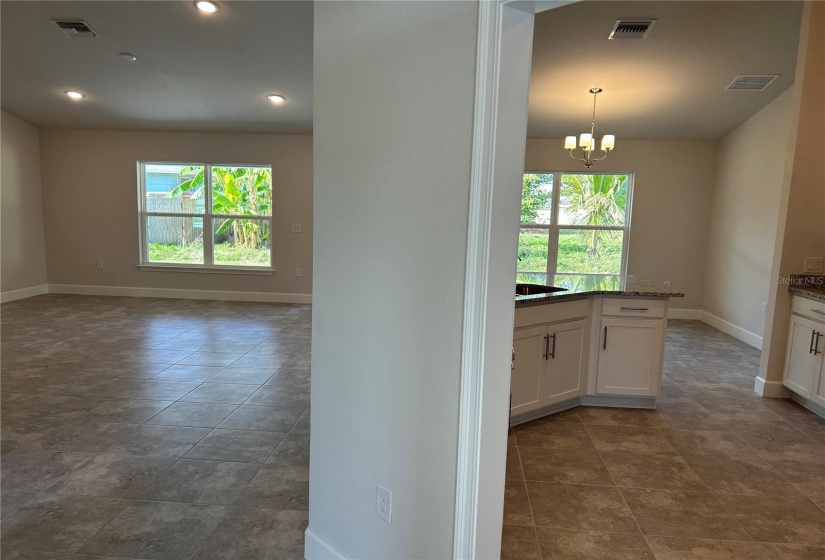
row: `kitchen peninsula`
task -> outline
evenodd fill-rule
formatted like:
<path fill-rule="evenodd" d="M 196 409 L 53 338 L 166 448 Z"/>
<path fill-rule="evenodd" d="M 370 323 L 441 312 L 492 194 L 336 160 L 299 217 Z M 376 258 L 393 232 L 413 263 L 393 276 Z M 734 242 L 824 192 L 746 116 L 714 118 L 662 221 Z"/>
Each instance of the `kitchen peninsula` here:
<path fill-rule="evenodd" d="M 668 302 L 670 297 L 684 297 L 666 286 L 627 277 L 603 284 L 573 286 L 561 291 L 516 296 L 513 345 L 514 359 L 511 377 L 511 426 L 577 406 L 591 406 L 655 408 L 661 384 Z"/>

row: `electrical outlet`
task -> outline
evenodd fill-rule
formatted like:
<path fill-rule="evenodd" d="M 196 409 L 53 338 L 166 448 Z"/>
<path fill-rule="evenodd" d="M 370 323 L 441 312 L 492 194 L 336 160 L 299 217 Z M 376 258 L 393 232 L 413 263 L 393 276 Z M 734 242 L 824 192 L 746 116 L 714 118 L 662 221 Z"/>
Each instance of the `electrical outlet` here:
<path fill-rule="evenodd" d="M 291 230 L 294 233 L 299 233 L 302 231 L 302 227 L 300 223 L 292 223 Z"/>
<path fill-rule="evenodd" d="M 391 524 L 392 514 L 392 492 L 380 484 L 376 483 L 376 515 L 385 521 L 386 523 Z"/>
<path fill-rule="evenodd" d="M 806 257 L 804 261 L 804 273 L 823 273 L 823 257 Z"/>
<path fill-rule="evenodd" d="M 761 313 L 764 315 L 766 315 L 767 311 L 767 303 L 765 302 L 763 302 L 761 306 Z"/>
<path fill-rule="evenodd" d="M 671 282 L 668 280 L 664 281 L 663 282 L 663 287 L 668 288 L 672 287 L 671 286 Z"/>
<path fill-rule="evenodd" d="M 300 268 L 296 268 L 295 271 L 295 276 L 297 277 L 301 277 L 302 275 L 302 269 Z"/>
<path fill-rule="evenodd" d="M 96 267 L 98 270 L 102 270 L 104 268 L 104 264 L 102 260 L 97 260 L 96 263 Z"/>

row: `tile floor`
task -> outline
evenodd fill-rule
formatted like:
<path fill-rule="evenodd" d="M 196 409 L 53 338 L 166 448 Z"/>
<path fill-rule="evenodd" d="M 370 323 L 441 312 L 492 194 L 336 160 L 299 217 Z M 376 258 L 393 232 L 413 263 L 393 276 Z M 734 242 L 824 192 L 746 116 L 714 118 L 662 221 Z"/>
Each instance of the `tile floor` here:
<path fill-rule="evenodd" d="M 199 560 L 303 558 L 303 532 L 307 524 L 311 307 L 250 303 L 47 295 L 2 305 L 2 469 L 2 559 L 14 560 L 118 558 Z"/>
<path fill-rule="evenodd" d="M 502 558 L 550 560 L 825 560 L 825 422 L 789 400 L 759 399 L 752 391 L 760 352 L 702 323 L 690 321 L 670 321 L 668 331 L 662 398 L 657 411 L 592 408 L 578 408 L 516 427 L 511 432 L 508 451 Z"/>

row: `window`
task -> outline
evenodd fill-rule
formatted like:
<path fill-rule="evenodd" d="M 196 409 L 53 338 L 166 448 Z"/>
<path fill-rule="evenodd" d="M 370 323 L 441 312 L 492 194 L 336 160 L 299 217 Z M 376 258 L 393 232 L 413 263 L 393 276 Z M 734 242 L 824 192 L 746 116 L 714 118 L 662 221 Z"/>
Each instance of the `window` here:
<path fill-rule="evenodd" d="M 518 253 L 517 281 L 569 288 L 589 288 L 618 289 L 626 267 L 633 175 L 629 174 L 557 173 L 528 173 L 523 176 L 521 219 Z"/>
<path fill-rule="evenodd" d="M 141 264 L 199 269 L 272 269 L 271 235 L 272 227 L 272 171 L 270 166 L 196 163 L 165 163 L 139 162 L 141 248 Z"/>

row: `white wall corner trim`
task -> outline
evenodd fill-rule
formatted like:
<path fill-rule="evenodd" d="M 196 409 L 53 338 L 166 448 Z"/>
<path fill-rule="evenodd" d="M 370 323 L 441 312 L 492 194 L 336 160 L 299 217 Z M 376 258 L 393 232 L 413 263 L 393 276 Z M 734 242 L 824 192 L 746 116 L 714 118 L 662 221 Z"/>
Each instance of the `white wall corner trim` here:
<path fill-rule="evenodd" d="M 763 337 L 710 313 L 703 311 L 701 320 L 706 323 L 760 350 L 762 349 Z"/>
<path fill-rule="evenodd" d="M 766 381 L 764 378 L 757 376 L 754 383 L 754 392 L 765 398 L 786 398 L 789 396 L 789 392 L 780 381 Z"/>
<path fill-rule="evenodd" d="M 480 2 L 479 7 L 474 128 L 465 280 L 458 446 L 453 558 L 475 558 L 480 454 L 480 419 L 482 404 L 482 378 L 484 367 L 487 284 L 489 269 L 488 255 L 490 246 L 491 214 L 495 144 L 495 132 L 502 6 L 501 2 Z"/>
<path fill-rule="evenodd" d="M 45 284 L 14 290 L 12 290 L 0 293 L 0 304 L 41 295 L 49 293 L 49 286 Z"/>
<path fill-rule="evenodd" d="M 307 560 L 349 560 L 346 556 L 321 537 L 310 528 L 305 529 L 305 549 L 304 558 Z"/>
<path fill-rule="evenodd" d="M 305 304 L 312 304 L 312 294 L 301 294 L 279 293 L 229 291 L 177 289 L 135 287 L 53 284 L 49 284 L 48 293 L 83 295 L 133 297 L 141 297 L 210 300 Z"/>
<path fill-rule="evenodd" d="M 702 320 L 703 311 L 698 309 L 679 309 L 669 308 L 667 314 L 668 319 L 691 320 Z"/>

